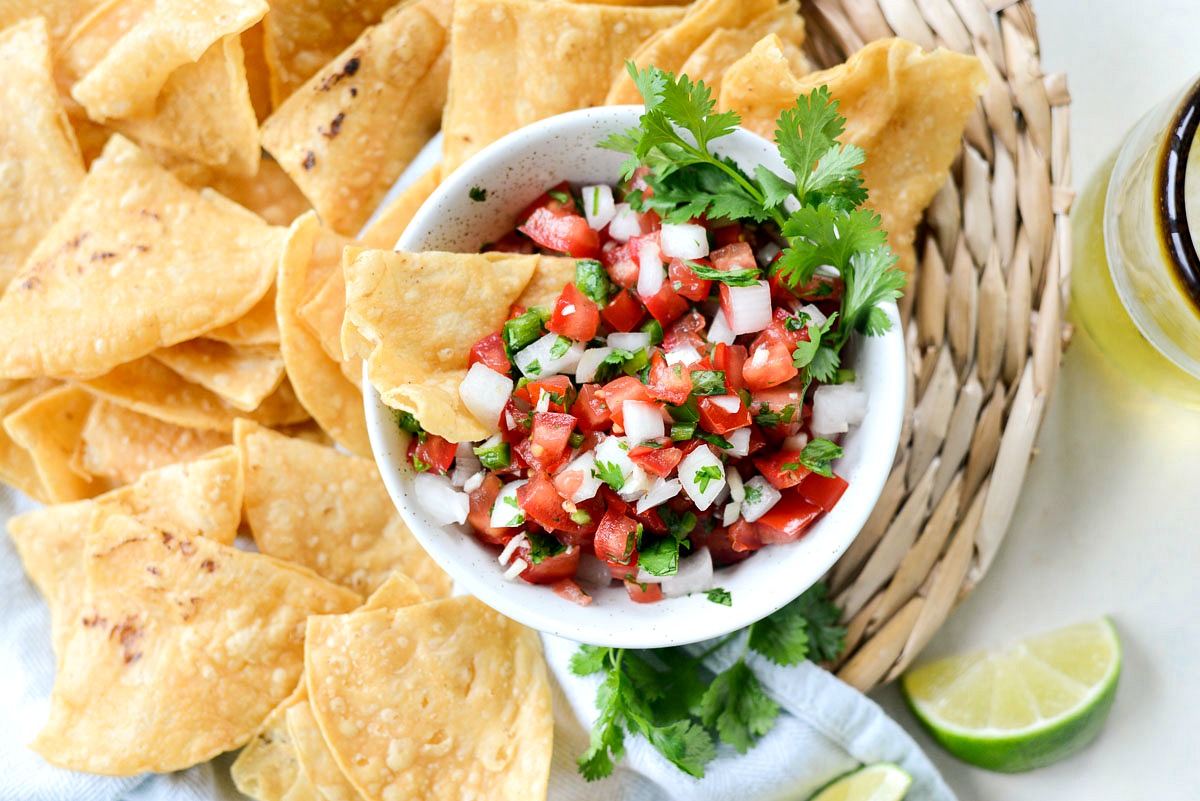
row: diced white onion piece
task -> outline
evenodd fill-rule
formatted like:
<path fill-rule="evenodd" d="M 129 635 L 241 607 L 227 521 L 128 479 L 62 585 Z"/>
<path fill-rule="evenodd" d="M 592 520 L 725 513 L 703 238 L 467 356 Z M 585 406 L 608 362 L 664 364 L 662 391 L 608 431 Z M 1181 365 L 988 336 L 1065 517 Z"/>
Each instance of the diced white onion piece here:
<path fill-rule="evenodd" d="M 622 478 L 622 486 L 618 493 L 625 500 L 634 500 L 641 497 L 651 485 L 643 469 L 634 463 L 629 457 L 630 443 L 621 437 L 610 436 L 603 439 L 593 451 L 596 462 L 615 465 Z"/>
<path fill-rule="evenodd" d="M 573 471 L 578 471 L 582 478 L 578 489 L 570 496 L 569 500 L 577 504 L 595 497 L 603 483 L 594 473 L 596 458 L 595 451 L 588 451 L 581 454 L 559 470 L 556 476 Z"/>
<path fill-rule="evenodd" d="M 690 593 L 706 591 L 713 588 L 714 568 L 710 552 L 707 548 L 701 547 L 691 554 L 680 559 L 677 574 L 673 576 L 661 577 L 660 582 L 663 593 L 668 597 L 681 597 Z"/>
<path fill-rule="evenodd" d="M 548 412 L 551 399 L 549 392 L 540 392 L 538 402 L 535 408 L 535 412 L 542 413 Z"/>
<path fill-rule="evenodd" d="M 513 358 L 523 375 L 535 378 L 560 373 L 574 374 L 585 349 L 584 343 L 571 340 L 554 333 L 548 333 L 516 353 Z"/>
<path fill-rule="evenodd" d="M 455 523 L 461 524 L 466 522 L 470 504 L 468 495 L 455 489 L 448 477 L 432 473 L 425 472 L 416 474 L 414 480 L 414 490 L 417 497 L 431 518 L 440 525 Z"/>
<path fill-rule="evenodd" d="M 560 312 L 563 317 L 567 317 L 572 315 L 576 312 L 576 307 L 572 303 L 567 303 L 561 308 Z"/>
<path fill-rule="evenodd" d="M 639 515 L 671 499 L 682 491 L 682 483 L 677 479 L 668 479 L 664 477 L 658 477 L 651 486 L 647 494 L 638 501 L 636 508 Z"/>
<path fill-rule="evenodd" d="M 813 304 L 806 304 L 799 309 L 799 312 L 809 315 L 810 320 L 810 324 L 818 326 L 824 325 L 828 319 L 824 313 Z"/>
<path fill-rule="evenodd" d="M 742 504 L 740 501 L 733 500 L 724 507 L 722 517 L 722 525 L 726 526 L 730 526 L 739 518 Z M 737 471 L 729 471 L 732 474 Z"/>
<path fill-rule="evenodd" d="M 528 566 L 524 559 L 518 558 L 513 561 L 503 575 L 504 580 L 515 581 Z"/>
<path fill-rule="evenodd" d="M 723 312 L 719 308 L 707 330 L 707 340 L 712 344 L 723 343 L 727 345 L 732 345 L 735 340 L 735 335 L 730 326 Z"/>
<path fill-rule="evenodd" d="M 712 396 L 709 398 L 710 402 L 725 411 L 731 414 L 736 414 L 741 407 L 741 398 L 736 395 L 723 395 L 719 396 Z"/>
<path fill-rule="evenodd" d="M 756 259 L 759 266 L 765 268 L 772 262 L 781 249 L 778 245 L 773 242 L 767 242 L 756 254 Z"/>
<path fill-rule="evenodd" d="M 664 281 L 665 275 L 658 246 L 652 242 L 646 242 L 640 246 L 638 257 L 639 269 L 637 285 L 637 293 L 644 298 L 652 297 L 659 292 Z"/>
<path fill-rule="evenodd" d="M 513 555 L 520 545 L 528 539 L 525 533 L 519 533 L 508 542 L 498 557 L 498 561 L 500 565 L 507 565 Z"/>
<path fill-rule="evenodd" d="M 576 368 L 575 381 L 580 384 L 594 382 L 599 365 L 614 351 L 611 347 L 600 347 L 585 350 Z"/>
<path fill-rule="evenodd" d="M 774 506 L 782 497 L 780 492 L 776 489 L 762 476 L 757 475 L 745 482 L 743 490 L 745 496 L 741 508 L 742 517 L 748 522 L 755 522 Z"/>
<path fill-rule="evenodd" d="M 746 457 L 749 453 L 749 444 L 751 432 L 750 427 L 743 427 L 727 433 L 724 437 L 731 447 L 723 450 L 728 454 L 735 457 Z"/>
<path fill-rule="evenodd" d="M 729 301 L 727 310 L 727 318 L 731 331 L 736 335 L 756 332 L 767 328 L 772 322 L 773 309 L 769 285 L 766 281 L 760 281 L 750 286 L 731 286 L 727 287 Z"/>
<path fill-rule="evenodd" d="M 612 220 L 616 213 L 616 207 L 611 186 L 603 184 L 583 187 L 581 191 L 585 217 L 590 227 L 595 230 L 600 230 Z"/>
<path fill-rule="evenodd" d="M 487 475 L 487 470 L 480 470 L 465 481 L 462 488 L 468 494 L 473 492 L 481 486 Z"/>
<path fill-rule="evenodd" d="M 496 528 L 517 527 L 525 522 L 525 515 L 519 508 L 517 504 L 517 490 L 528 482 L 524 480 L 517 480 L 504 485 L 497 496 L 491 515 L 490 526 Z"/>
<path fill-rule="evenodd" d="M 617 332 L 609 335 L 607 339 L 607 345 L 612 348 L 634 352 L 650 347 L 650 334 L 643 332 Z"/>
<path fill-rule="evenodd" d="M 665 424 L 659 409 L 655 404 L 643 401 L 627 400 L 622 403 L 623 425 L 626 437 L 632 446 L 643 442 L 665 436 Z"/>
<path fill-rule="evenodd" d="M 743 481 L 737 470 L 732 469 L 727 472 L 726 477 L 730 490 L 730 496 L 733 502 L 738 503 L 742 502 L 745 498 Z"/>
<path fill-rule="evenodd" d="M 825 437 L 835 434 L 847 432 L 851 426 L 857 426 L 865 415 L 867 407 L 867 395 L 859 386 L 852 384 L 823 385 L 814 392 L 812 417 L 810 426 L 814 436 Z"/>
<path fill-rule="evenodd" d="M 591 554 L 586 552 L 582 554 L 575 578 L 581 583 L 596 587 L 606 586 L 612 582 L 611 572 L 605 563 Z"/>
<path fill-rule="evenodd" d="M 683 346 L 665 354 L 665 360 L 668 365 L 680 364 L 689 365 L 699 361 L 703 358 L 699 352 L 693 347 L 688 345 Z"/>
<path fill-rule="evenodd" d="M 461 442 L 457 444 L 453 471 L 451 475 L 452 484 L 457 487 L 462 487 L 464 491 L 471 492 L 466 487 L 467 482 L 482 469 L 482 464 L 474 452 L 472 442 Z"/>
<path fill-rule="evenodd" d="M 634 465 L 630 474 L 626 477 L 622 489 L 617 493 L 626 502 L 634 502 L 638 501 L 647 494 L 653 483 L 653 477 L 639 466 Z"/>
<path fill-rule="evenodd" d="M 622 243 L 627 242 L 630 238 L 641 234 L 641 224 L 636 213 L 628 203 L 616 203 L 614 209 L 614 215 L 609 224 L 608 232 L 611 238 Z"/>
<path fill-rule="evenodd" d="M 785 439 L 781 447 L 782 450 L 787 450 L 802 451 L 809 441 L 808 434 L 801 432 Z"/>
<path fill-rule="evenodd" d="M 709 254 L 707 231 L 703 226 L 689 223 L 675 224 L 664 223 L 660 230 L 660 241 L 662 254 L 668 258 L 691 259 L 703 258 Z"/>
<path fill-rule="evenodd" d="M 513 391 L 514 385 L 512 379 L 489 368 L 481 363 L 476 363 L 470 367 L 467 374 L 460 384 L 459 393 L 468 411 L 490 432 L 498 432 L 500 416 Z"/>
<path fill-rule="evenodd" d="M 702 446 L 696 448 L 682 460 L 678 467 L 678 473 L 684 491 L 700 511 L 708 509 L 726 487 L 724 464 L 707 447 Z M 707 475 L 718 474 L 706 480 L 696 477 L 702 471 Z"/>

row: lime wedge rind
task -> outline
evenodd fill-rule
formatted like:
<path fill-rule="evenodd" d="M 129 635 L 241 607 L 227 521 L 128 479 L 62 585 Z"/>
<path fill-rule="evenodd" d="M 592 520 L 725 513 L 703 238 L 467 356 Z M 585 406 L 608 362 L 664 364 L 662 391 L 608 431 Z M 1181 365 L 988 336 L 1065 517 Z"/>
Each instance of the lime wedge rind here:
<path fill-rule="evenodd" d="M 903 799 L 912 783 L 912 776 L 898 765 L 888 762 L 879 762 L 857 768 L 835 778 L 811 794 L 806 801 L 899 801 Z"/>

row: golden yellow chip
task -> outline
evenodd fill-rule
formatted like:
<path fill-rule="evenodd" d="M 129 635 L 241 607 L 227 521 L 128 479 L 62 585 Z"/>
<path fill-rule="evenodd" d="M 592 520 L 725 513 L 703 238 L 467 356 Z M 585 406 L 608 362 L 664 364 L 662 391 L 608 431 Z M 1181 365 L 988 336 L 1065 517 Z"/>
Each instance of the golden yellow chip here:
<path fill-rule="evenodd" d="M 230 769 L 231 777 L 240 792 L 259 801 L 281 801 L 285 798 L 321 800 L 315 787 L 311 785 L 300 766 L 287 724 L 287 710 L 296 704 L 307 701 L 306 687 L 302 678 L 295 690 L 270 713 L 259 729 L 242 750 Z M 289 795 L 301 781 L 312 794 L 303 796 L 304 789 L 296 790 L 296 795 Z"/>
<path fill-rule="evenodd" d="M 252 412 L 281 385 L 285 374 L 283 358 L 278 347 L 269 345 L 236 347 L 219 341 L 201 338 L 184 342 L 155 352 L 150 355 L 187 380 L 209 389 L 239 411 Z"/>
<path fill-rule="evenodd" d="M 719 96 L 721 82 L 726 69 L 744 56 L 764 37 L 773 33 L 779 37 L 782 50 L 786 54 L 793 74 L 802 76 L 811 70 L 802 50 L 805 37 L 804 18 L 800 15 L 798 0 L 788 0 L 769 12 L 753 20 L 743 29 L 718 28 L 686 58 L 679 68 L 679 74 L 687 75 L 693 82 L 702 81 L 709 87 L 714 98 Z"/>
<path fill-rule="evenodd" d="M 0 354 L 0 377 L 93 377 L 166 346 L 191 339 L 243 317 L 270 289 L 285 233 L 218 195 L 196 193 L 184 186 L 123 137 L 113 136 L 62 219 L 53 226 L 0 299 L 0 339 L 7 344 Z"/>
<path fill-rule="evenodd" d="M 156 529 L 181 537 L 201 536 L 225 544 L 233 543 L 241 517 L 242 488 L 238 452 L 230 445 L 194 462 L 177 464 L 144 474 L 137 482 L 87 500 L 51 505 L 11 519 L 7 526 L 27 572 L 50 607 L 53 645 L 57 654 L 64 654 L 65 640 L 84 605 L 84 541 L 90 531 L 97 531 L 112 515 L 129 515 Z"/>
<path fill-rule="evenodd" d="M 484 439 L 489 431 L 471 416 L 459 396 L 458 388 L 467 371 L 470 347 L 479 339 L 500 329 L 511 308 L 540 269 L 556 274 L 574 273 L 574 259 L 500 253 L 460 254 L 434 252 L 417 254 L 346 248 L 344 266 L 347 284 L 347 310 L 343 333 L 343 349 L 347 356 L 356 355 L 367 360 L 369 379 L 387 405 L 414 414 L 426 430 L 456 442 Z"/>
<path fill-rule="evenodd" d="M 264 16 L 269 8 L 263 0 L 155 0 L 152 9 L 132 26 L 71 89 L 72 96 L 83 105 L 92 119 L 102 122 L 112 118 L 149 117 L 155 115 L 155 102 L 171 75 L 185 65 L 197 62 L 212 46 L 228 36 L 240 34 Z"/>
<path fill-rule="evenodd" d="M 205 339 L 213 340 L 235 346 L 244 347 L 280 344 L 280 334 L 275 314 L 276 294 L 274 285 L 263 298 L 242 318 L 205 334 Z"/>
<path fill-rule="evenodd" d="M 440 126 L 449 69 L 447 58 L 450 0 L 421 0 L 401 8 L 364 33 L 280 106 L 263 125 L 262 143 L 310 200 L 326 227 L 346 235 L 356 235 L 404 169 Z"/>
<path fill-rule="evenodd" d="M 387 250 L 394 249 L 401 235 L 417 211 L 439 185 L 441 178 L 441 167 L 440 163 L 427 171 L 388 205 L 380 213 L 362 232 L 361 239 L 364 245 L 371 248 Z"/>
<path fill-rule="evenodd" d="M 101 0 L 6 0 L 0 6 L 0 30 L 4 30 L 22 21 L 40 17 L 45 18 L 51 45 L 56 49 L 65 39 L 74 26 L 100 4 Z"/>
<path fill-rule="evenodd" d="M 257 119 L 260 123 L 269 115 L 272 108 L 270 89 L 270 74 L 265 55 L 265 19 L 242 33 L 241 38 L 245 69 L 251 102 Z"/>
<path fill-rule="evenodd" d="M 240 205 L 256 213 L 270 224 L 286 227 L 302 214 L 311 209 L 311 205 L 291 179 L 273 159 L 264 157 L 260 161 L 258 173 L 250 179 L 221 172 L 213 173 L 205 183 Z"/>
<path fill-rule="evenodd" d="M 64 211 L 83 180 L 85 174 L 79 148 L 64 111 L 58 100 L 51 72 L 48 36 L 44 20 L 37 18 L 20 24 L 0 33 L 0 66 L 4 79 L 0 84 L 0 108 L 5 109 L 0 119 L 0 288 L 4 287 L 18 271 L 41 237 Z"/>
<path fill-rule="evenodd" d="M 321 797 L 334 801 L 356 801 L 362 797 L 339 767 L 321 733 L 310 705 L 307 700 L 289 707 L 286 713 L 286 721 L 290 739 L 302 770 Z"/>
<path fill-rule="evenodd" d="M 92 407 L 82 431 L 77 448 L 72 457 L 72 465 L 75 471 L 111 486 L 120 486 L 134 482 L 146 472 L 174 463 L 191 461 L 232 441 L 229 433 L 178 427 L 100 399 Z"/>
<path fill-rule="evenodd" d="M 467 596 L 397 609 L 310 618 L 305 653 L 305 673 L 311 710 L 338 765 L 360 794 L 370 799 L 419 798 L 429 801 L 475 797 L 502 799 L 538 799 L 546 795 L 553 736 L 549 680 L 537 635 Z"/>
<path fill-rule="evenodd" d="M 457 0 L 454 11 L 449 97 L 442 122 L 444 176 L 485 145 L 525 125 L 567 111 L 603 104 L 608 85 L 627 59 L 656 32 L 679 21 L 684 13 L 677 7 L 630 8 L 585 4 L 566 4 L 533 0 Z"/>
<path fill-rule="evenodd" d="M 110 775 L 174 771 L 196 764 L 246 743 L 273 708 L 293 691 L 301 671 L 305 620 L 308 616 L 346 611 L 359 604 L 359 596 L 306 570 L 263 555 L 247 553 L 198 537 L 176 537 L 124 516 L 114 516 L 86 540 L 84 558 L 88 594 L 81 617 L 69 633 L 53 691 L 49 721 L 31 745 L 49 761 L 62 767 Z"/>
<path fill-rule="evenodd" d="M 48 493 L 38 474 L 36 465 L 29 451 L 12 439 L 0 424 L 0 479 L 34 499 L 49 503 Z M 55 382 L 43 378 L 34 381 L 16 382 L 0 393 L 0 421 L 32 400 L 55 386 Z"/>
<path fill-rule="evenodd" d="M 321 427 L 346 449 L 362 457 L 371 457 L 371 448 L 367 433 L 361 390 L 344 376 L 340 358 L 336 361 L 326 353 L 318 339 L 303 325 L 298 314 L 300 300 L 309 289 L 309 274 L 327 271 L 341 275 L 341 252 L 346 240 L 321 229 L 314 214 L 309 213 L 294 224 L 280 264 L 277 312 L 282 338 L 281 348 L 287 371 L 298 398 Z M 334 324 L 334 337 L 340 332 L 341 320 L 340 314 Z"/>
<path fill-rule="evenodd" d="M 234 434 L 241 451 L 245 480 L 245 513 L 259 551 L 311 568 L 324 577 L 365 594 L 374 590 L 397 569 L 412 578 L 429 597 L 444 597 L 450 593 L 451 580 L 424 551 L 401 522 L 371 460 L 346 455 L 334 449 L 290 438 L 241 420 Z"/>
<path fill-rule="evenodd" d="M 742 0 L 732 3 L 727 0 L 698 0 L 689 7 L 685 16 L 677 24 L 658 32 L 645 41 L 629 58 L 640 68 L 653 65 L 663 70 L 678 74 L 685 61 L 715 31 L 722 29 L 739 29 L 747 27 L 758 17 L 771 13 L 778 4 L 778 0 Z M 612 83 L 605 100 L 605 105 L 642 104 L 642 97 L 627 70 L 622 65 L 610 75 Z"/>
<path fill-rule="evenodd" d="M 841 141 L 861 146 L 867 153 L 861 172 L 870 196 L 867 205 L 879 213 L 901 267 L 910 273 L 915 267 L 914 237 L 924 210 L 945 181 L 954 158 L 960 150 L 963 131 L 981 93 L 986 89 L 987 76 L 977 58 L 940 49 L 928 54 L 910 42 L 894 38 L 872 42 L 841 65 L 800 78 L 793 76 L 777 40 L 768 37 L 726 72 L 720 99 L 721 109 L 733 109 L 743 115 L 743 126 L 771 138 L 779 111 L 792 105 L 797 95 L 810 92 L 819 85 L 827 85 L 848 123 Z"/>
<path fill-rule="evenodd" d="M 97 495 L 108 487 L 79 474 L 72 468 L 72 458 L 94 399 L 90 394 L 76 386 L 64 385 L 50 390 L 30 400 L 3 419 L 3 427 L 12 442 L 27 450 L 48 500 L 55 503 L 82 499 Z"/>
<path fill-rule="evenodd" d="M 346 288 L 345 275 L 341 268 L 341 257 L 343 248 L 338 248 L 338 269 L 331 271 L 307 298 L 297 310 L 298 317 L 310 333 L 315 336 L 325 354 L 339 364 L 346 361 L 342 350 L 341 335 L 346 309 Z M 354 358 L 352 363 L 356 364 L 361 381 L 361 359 Z"/>

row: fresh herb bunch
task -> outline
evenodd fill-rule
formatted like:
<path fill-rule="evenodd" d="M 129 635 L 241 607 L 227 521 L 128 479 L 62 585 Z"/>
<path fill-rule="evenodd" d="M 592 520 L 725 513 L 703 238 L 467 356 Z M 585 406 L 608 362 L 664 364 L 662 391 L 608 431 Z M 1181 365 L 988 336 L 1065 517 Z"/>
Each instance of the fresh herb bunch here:
<path fill-rule="evenodd" d="M 741 121 L 736 111 L 717 113 L 707 86 L 650 66 L 640 71 L 631 61 L 626 65 L 644 99 L 645 109 L 637 127 L 609 137 L 600 146 L 630 155 L 621 168 L 626 181 L 643 165 L 650 169 L 644 180 L 654 193 L 631 192 L 627 199 L 637 211 L 655 210 L 668 223 L 685 222 L 695 217 L 776 224 L 787 245 L 771 269 L 791 288 L 807 286 L 822 266 L 834 269 L 846 284 L 840 309 L 822 325 L 808 324 L 809 341 L 800 344 L 792 356 L 805 382 L 834 382 L 848 377 L 840 368 L 840 353 L 853 331 L 875 336 L 889 330 L 890 320 L 876 304 L 899 298 L 907 279 L 890 248 L 878 214 L 862 206 L 868 196 L 859 168 L 866 155 L 860 147 L 838 142 L 846 123 L 827 87 L 821 85 L 779 115 L 774 139 L 785 164 L 794 174 L 794 182 L 759 164 L 751 177 L 731 159 L 711 153 L 710 143 L 731 133 Z M 722 276 L 703 270 L 701 276 L 745 286 L 761 277 L 748 270 Z"/>
<path fill-rule="evenodd" d="M 583 645 L 570 661 L 570 669 L 577 675 L 605 674 L 595 699 L 599 714 L 591 732 L 590 748 L 577 759 L 580 773 L 589 781 L 608 776 L 624 752 L 625 734 L 642 736 L 676 767 L 694 777 L 703 777 L 706 765 L 715 757 L 718 739 L 743 754 L 772 728 L 781 708 L 766 692 L 745 658 L 750 650 L 781 666 L 794 665 L 806 660 L 825 661 L 836 659 L 844 648 L 845 629 L 837 625 L 840 611 L 830 602 L 826 585 L 819 582 L 790 604 L 746 629 L 740 656 L 730 667 L 714 675 L 705 669 L 702 661 L 743 634 L 732 633 L 701 652 L 681 647 L 640 651 Z M 715 603 L 729 604 L 729 592 L 710 590 L 708 598 Z"/>

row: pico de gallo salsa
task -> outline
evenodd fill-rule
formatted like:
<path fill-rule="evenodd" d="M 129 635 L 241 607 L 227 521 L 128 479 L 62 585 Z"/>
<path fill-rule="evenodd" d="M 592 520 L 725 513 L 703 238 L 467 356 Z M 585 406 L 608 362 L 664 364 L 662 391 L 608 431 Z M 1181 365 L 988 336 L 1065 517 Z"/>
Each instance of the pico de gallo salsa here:
<path fill-rule="evenodd" d="M 698 218 L 672 225 L 653 210 L 636 211 L 627 198 L 653 195 L 644 169 L 616 186 L 558 184 L 521 212 L 514 230 L 484 250 L 568 255 L 577 259 L 575 277 L 550 308 L 513 308 L 505 325 L 475 343 L 460 395 L 472 414 L 496 433 L 483 442 L 455 444 L 421 430 L 419 422 L 402 412 L 399 423 L 414 433 L 407 456 L 418 473 L 447 479 L 469 497 L 465 518 L 478 541 L 495 547 L 505 577 L 551 586 L 557 594 L 582 605 L 591 602 L 587 587 L 614 580 L 623 583 L 632 601 L 647 603 L 713 586 L 712 567 L 737 563 L 767 545 L 794 541 L 837 504 L 849 485 L 830 468 L 842 452 L 836 436 L 861 420 L 866 398 L 852 385 L 821 385 L 801 375 L 796 354 L 818 339 L 838 310 L 846 286 L 839 276 L 819 273 L 800 287 L 791 287 L 770 269 L 782 250 L 774 226 Z M 445 493 L 430 493 L 431 505 L 441 503 Z"/>

